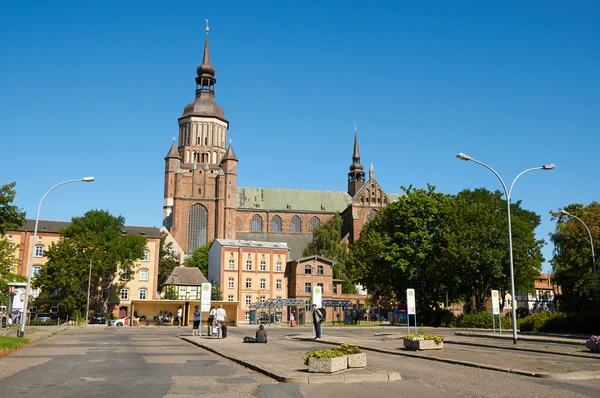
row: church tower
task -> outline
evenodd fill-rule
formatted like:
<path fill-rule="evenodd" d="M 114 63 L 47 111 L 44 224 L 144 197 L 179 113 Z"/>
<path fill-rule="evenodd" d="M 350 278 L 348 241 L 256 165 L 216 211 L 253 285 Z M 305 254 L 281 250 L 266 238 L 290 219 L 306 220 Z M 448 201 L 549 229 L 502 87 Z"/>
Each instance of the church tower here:
<path fill-rule="evenodd" d="M 365 174 L 364 169 L 360 161 L 360 157 L 357 137 L 356 130 L 356 125 L 355 125 L 354 148 L 352 159 L 352 163 L 348 175 L 348 194 L 353 198 L 359 190 L 365 185 Z"/>
<path fill-rule="evenodd" d="M 231 146 L 226 146 L 229 123 L 225 118 L 223 109 L 215 102 L 215 68 L 211 66 L 207 25 L 203 57 L 202 63 L 197 67 L 196 88 L 194 101 L 185 106 L 182 116 L 178 120 L 179 128 L 178 145 L 173 144 L 165 159 L 165 185 L 163 213 L 163 224 L 182 248 L 190 255 L 199 247 L 219 238 L 232 237 L 226 230 L 226 226 L 231 226 L 235 230 L 235 208 L 237 167 L 237 160 Z"/>

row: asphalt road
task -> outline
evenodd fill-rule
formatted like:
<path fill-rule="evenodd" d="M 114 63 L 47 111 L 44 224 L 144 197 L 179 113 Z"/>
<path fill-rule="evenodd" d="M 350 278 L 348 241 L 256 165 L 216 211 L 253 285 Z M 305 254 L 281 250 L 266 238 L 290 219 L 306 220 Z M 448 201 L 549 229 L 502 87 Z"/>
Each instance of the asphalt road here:
<path fill-rule="evenodd" d="M 562 382 L 530 378 L 448 364 L 376 353 L 368 353 L 369 366 L 378 369 L 400 372 L 403 381 L 374 383 L 307 385 L 280 384 L 267 377 L 182 341 L 177 335 L 190 332 L 185 328 L 125 328 L 95 327 L 86 329 L 74 328 L 36 343 L 0 360 L 0 397 L 24 396 L 51 397 L 182 397 L 191 396 L 218 397 L 362 397 L 376 396 L 445 397 L 459 396 L 476 397 L 555 397 L 600 396 L 600 380 Z M 291 329 L 269 330 L 270 339 L 281 339 L 281 344 L 295 344 L 282 338 Z M 346 329 L 343 333 L 357 334 L 374 332 L 366 330 Z M 246 335 L 249 330 L 231 328 L 232 335 Z"/>

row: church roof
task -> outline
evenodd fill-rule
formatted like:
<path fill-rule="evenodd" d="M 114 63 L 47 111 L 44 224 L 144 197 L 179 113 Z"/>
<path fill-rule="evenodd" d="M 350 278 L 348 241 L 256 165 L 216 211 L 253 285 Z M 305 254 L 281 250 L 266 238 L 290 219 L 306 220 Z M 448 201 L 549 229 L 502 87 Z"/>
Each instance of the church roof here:
<path fill-rule="evenodd" d="M 237 189 L 237 209 L 244 209 L 290 210 L 294 211 L 331 212 L 341 212 L 347 207 L 352 198 L 347 192 L 333 191 L 302 190 L 269 188 L 245 188 L 241 187 Z"/>
<path fill-rule="evenodd" d="M 181 159 L 180 156 L 180 155 L 175 144 L 175 142 L 173 142 L 171 147 L 168 153 L 165 158 L 165 160 L 168 159 L 172 158 Z"/>
<path fill-rule="evenodd" d="M 233 160 L 238 161 L 238 160 L 234 152 L 232 145 L 230 144 L 222 160 Z"/>

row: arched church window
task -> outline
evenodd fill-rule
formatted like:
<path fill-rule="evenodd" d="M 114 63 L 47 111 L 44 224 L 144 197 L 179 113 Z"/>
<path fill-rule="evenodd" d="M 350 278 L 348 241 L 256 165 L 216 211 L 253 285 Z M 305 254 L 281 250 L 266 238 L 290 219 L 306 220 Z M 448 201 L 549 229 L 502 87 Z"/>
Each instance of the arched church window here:
<path fill-rule="evenodd" d="M 281 232 L 282 230 L 282 218 L 277 215 L 276 215 L 272 218 L 271 223 L 271 231 L 274 232 Z"/>
<path fill-rule="evenodd" d="M 367 223 L 374 219 L 377 214 L 377 211 L 373 210 L 372 210 L 367 214 L 366 221 Z"/>
<path fill-rule="evenodd" d="M 314 216 L 313 216 L 310 221 L 310 232 L 312 232 L 317 228 L 320 226 L 320 220 L 318 217 Z"/>
<path fill-rule="evenodd" d="M 299 216 L 294 216 L 291 220 L 291 232 L 301 232 L 301 220 Z"/>
<path fill-rule="evenodd" d="M 252 232 L 262 232 L 263 227 L 262 225 L 263 221 L 261 216 L 257 214 L 255 214 L 252 218 L 252 223 L 251 228 Z"/>
<path fill-rule="evenodd" d="M 199 247 L 205 245 L 207 241 L 208 213 L 207 209 L 200 204 L 195 204 L 190 209 L 188 215 L 188 237 L 187 252 L 191 254 Z"/>

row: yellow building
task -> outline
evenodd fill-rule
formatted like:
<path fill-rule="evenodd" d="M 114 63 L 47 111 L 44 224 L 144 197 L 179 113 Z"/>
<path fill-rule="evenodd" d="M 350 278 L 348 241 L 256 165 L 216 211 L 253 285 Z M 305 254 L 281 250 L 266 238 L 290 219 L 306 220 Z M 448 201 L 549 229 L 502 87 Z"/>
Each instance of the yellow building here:
<path fill-rule="evenodd" d="M 220 285 L 224 301 L 233 302 L 239 301 L 238 314 L 239 319 L 243 321 L 249 321 L 251 305 L 257 302 L 263 302 L 270 298 L 287 298 L 288 288 L 285 272 L 290 250 L 286 243 L 276 242 L 262 242 L 222 239 L 216 239 L 212 244 L 209 250 L 209 263 L 208 278 L 211 283 Z"/>

